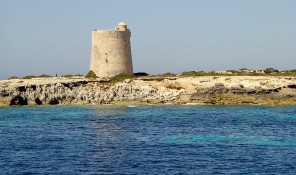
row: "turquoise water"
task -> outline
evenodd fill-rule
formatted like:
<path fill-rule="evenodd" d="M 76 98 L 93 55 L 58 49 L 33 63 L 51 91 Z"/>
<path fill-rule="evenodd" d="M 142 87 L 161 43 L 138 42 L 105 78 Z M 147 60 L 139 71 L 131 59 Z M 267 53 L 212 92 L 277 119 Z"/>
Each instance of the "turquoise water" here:
<path fill-rule="evenodd" d="M 217 107 L 209 106 L 140 106 L 136 107 L 102 106 L 98 107 L 92 106 L 49 106 L 45 107 L 26 107 L 0 108 L 0 174 L 134 174 L 296 174 L 296 106 L 274 107 L 250 106 Z"/>

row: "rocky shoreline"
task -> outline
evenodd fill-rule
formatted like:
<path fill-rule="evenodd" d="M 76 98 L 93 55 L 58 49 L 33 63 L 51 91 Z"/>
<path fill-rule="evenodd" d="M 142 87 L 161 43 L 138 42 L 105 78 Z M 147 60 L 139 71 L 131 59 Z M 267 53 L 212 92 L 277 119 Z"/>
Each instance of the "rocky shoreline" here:
<path fill-rule="evenodd" d="M 143 77 L 123 80 L 122 82 L 112 83 L 101 79 L 91 80 L 83 78 L 73 79 L 57 77 L 52 78 L 18 79 L 0 81 L 0 106 L 31 105 L 45 105 L 68 104 L 74 105 L 87 104 L 97 105 L 102 104 L 164 104 L 168 103 L 175 104 L 208 105 L 296 105 L 296 77 L 278 76 L 202 76 L 200 77 Z"/>

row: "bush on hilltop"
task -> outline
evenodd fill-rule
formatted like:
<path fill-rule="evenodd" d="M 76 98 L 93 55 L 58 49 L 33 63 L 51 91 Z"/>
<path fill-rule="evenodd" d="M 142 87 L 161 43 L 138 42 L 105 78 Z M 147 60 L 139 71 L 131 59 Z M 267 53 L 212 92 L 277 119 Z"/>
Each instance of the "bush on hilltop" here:
<path fill-rule="evenodd" d="M 16 76 L 12 76 L 7 79 L 9 80 L 14 79 L 18 79 L 20 78 Z"/>
<path fill-rule="evenodd" d="M 96 74 L 95 74 L 91 69 L 85 77 L 86 78 L 88 78 L 93 79 L 98 78 Z"/>
<path fill-rule="evenodd" d="M 271 68 L 266 68 L 264 71 L 265 74 L 269 74 L 279 72 L 278 70 L 270 67 Z"/>
<path fill-rule="evenodd" d="M 159 76 L 166 77 L 173 77 L 177 75 L 170 72 L 166 72 L 168 73 L 165 73 Z"/>
<path fill-rule="evenodd" d="M 36 77 L 41 78 L 48 78 L 53 77 L 51 75 L 43 74 Z"/>
<path fill-rule="evenodd" d="M 27 75 L 29 76 L 25 76 L 21 79 L 28 79 L 37 78 L 37 76 L 31 75 Z"/>
<path fill-rule="evenodd" d="M 134 76 L 138 77 L 143 76 L 149 76 L 149 74 L 145 72 L 136 72 L 138 73 L 134 73 Z"/>

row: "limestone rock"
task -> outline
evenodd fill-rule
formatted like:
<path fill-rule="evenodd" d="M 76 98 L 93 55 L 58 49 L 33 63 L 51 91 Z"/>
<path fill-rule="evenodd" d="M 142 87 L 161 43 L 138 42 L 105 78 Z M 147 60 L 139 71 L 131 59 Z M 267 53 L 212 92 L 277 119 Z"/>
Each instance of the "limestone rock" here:
<path fill-rule="evenodd" d="M 44 79 L 22 80 L 4 80 L 0 81 L 0 106 L 17 105 L 43 105 L 66 104 L 104 104 L 129 102 L 146 103 L 177 103 L 181 104 L 186 103 L 211 104 L 269 104 L 273 105 L 288 104 L 296 104 L 296 77 L 290 77 L 285 78 L 279 77 L 233 77 L 228 78 L 220 77 L 181 77 L 167 78 L 161 77 L 129 79 L 119 83 L 113 84 L 107 81 L 98 81 L 82 79 L 58 79 L 52 78 Z"/>

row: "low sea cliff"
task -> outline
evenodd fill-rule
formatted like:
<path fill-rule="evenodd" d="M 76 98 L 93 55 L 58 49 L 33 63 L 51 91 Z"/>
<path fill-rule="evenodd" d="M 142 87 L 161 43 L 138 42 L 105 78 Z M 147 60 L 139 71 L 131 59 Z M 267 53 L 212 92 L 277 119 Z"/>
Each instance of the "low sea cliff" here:
<path fill-rule="evenodd" d="M 0 80 L 0 106 L 29 105 L 44 105 L 67 104 L 143 104 L 164 104 L 162 103 L 201 105 L 242 105 L 246 104 L 253 105 L 285 105 L 296 104 L 296 77 L 278 76 L 203 76 L 199 77 L 144 77 L 129 79 L 120 82 L 114 83 L 99 79 L 95 80 L 91 80 L 82 78 L 76 79 L 60 78 L 62 77 L 31 79 L 27 80 L 23 79 L 5 80 Z"/>

